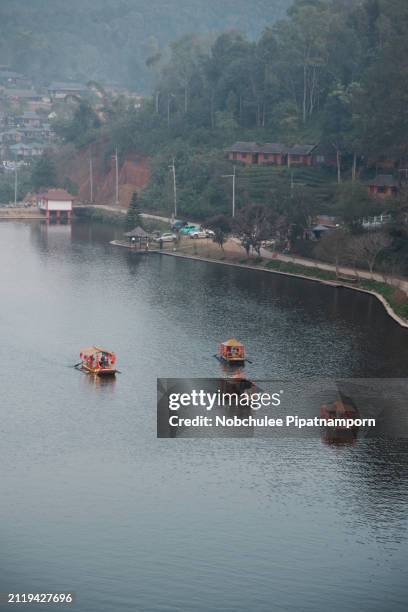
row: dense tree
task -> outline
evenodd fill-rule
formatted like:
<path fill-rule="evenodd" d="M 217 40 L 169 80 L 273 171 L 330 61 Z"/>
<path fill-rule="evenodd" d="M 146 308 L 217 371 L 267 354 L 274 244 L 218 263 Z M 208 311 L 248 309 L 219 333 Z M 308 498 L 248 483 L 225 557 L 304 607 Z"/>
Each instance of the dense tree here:
<path fill-rule="evenodd" d="M 137 91 L 147 91 L 151 82 L 153 58 L 165 54 L 169 43 L 193 31 L 205 36 L 209 32 L 218 32 L 232 26 L 245 31 L 252 37 L 256 37 L 266 25 L 283 16 L 292 0 L 252 0 L 249 11 L 247 0 L 192 0 L 155 0 L 151 3 L 140 0 L 70 0 L 68 11 L 66 0 L 18 0 L 3 0 L 0 4 L 0 21 L 2 25 L 2 35 L 0 40 L 1 64 L 10 64 L 15 69 L 33 76 L 41 83 L 46 84 L 52 80 L 76 80 L 87 82 L 91 78 L 100 81 L 121 83 Z"/>
<path fill-rule="evenodd" d="M 31 184 L 34 191 L 57 186 L 57 172 L 55 164 L 51 158 L 47 155 L 43 155 L 34 164 L 31 175 Z"/>
<path fill-rule="evenodd" d="M 91 140 L 96 130 L 100 127 L 101 123 L 99 118 L 89 102 L 85 100 L 79 100 L 71 117 L 62 119 L 56 121 L 53 126 L 55 130 L 65 141 L 70 142 L 80 146 Z"/>
<path fill-rule="evenodd" d="M 139 200 L 138 196 L 135 191 L 132 195 L 131 201 L 126 215 L 125 225 L 129 230 L 133 229 L 138 226 L 142 226 L 142 221 L 141 221 Z"/>

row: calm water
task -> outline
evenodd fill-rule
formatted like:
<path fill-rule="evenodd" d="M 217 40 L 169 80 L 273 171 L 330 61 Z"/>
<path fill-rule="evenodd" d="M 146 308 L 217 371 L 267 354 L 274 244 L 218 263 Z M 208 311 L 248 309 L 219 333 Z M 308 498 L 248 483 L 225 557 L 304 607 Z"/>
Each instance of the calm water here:
<path fill-rule="evenodd" d="M 138 256 L 109 246 L 110 229 L 83 224 L 61 227 L 30 223 L 1 223 L 0 305 L 1 401 L 0 591 L 75 591 L 78 599 L 74 609 L 82 612 L 327 611 L 405 611 L 407 598 L 408 448 L 406 440 L 366 439 L 354 446 L 330 447 L 318 439 L 157 440 L 156 435 L 156 377 L 189 377 L 218 376 L 220 366 L 212 356 L 220 339 L 237 334 L 256 358 L 249 372 L 254 377 L 405 377 L 408 369 L 408 335 L 389 319 L 374 298 L 265 274 L 159 256 Z M 98 384 L 68 366 L 76 362 L 80 346 L 96 342 L 114 348 L 123 374 L 112 384 Z"/>

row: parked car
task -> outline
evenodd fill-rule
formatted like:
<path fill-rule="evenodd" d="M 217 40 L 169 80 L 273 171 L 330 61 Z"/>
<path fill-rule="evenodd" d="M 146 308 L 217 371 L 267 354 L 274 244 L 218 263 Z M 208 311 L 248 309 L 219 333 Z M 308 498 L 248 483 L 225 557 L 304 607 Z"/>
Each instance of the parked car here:
<path fill-rule="evenodd" d="M 214 232 L 212 230 L 208 230 L 203 228 L 196 230 L 190 232 L 189 234 L 190 238 L 196 239 L 201 238 L 210 238 L 214 236 Z"/>
<path fill-rule="evenodd" d="M 198 229 L 198 230 L 191 231 L 188 236 L 192 239 L 207 238 L 209 237 L 206 231 L 202 229 Z"/>
<path fill-rule="evenodd" d="M 155 241 L 160 242 L 160 241 L 167 242 L 172 242 L 176 240 L 177 240 L 177 238 L 176 234 L 172 233 L 164 233 L 154 238 Z"/>
<path fill-rule="evenodd" d="M 172 232 L 173 231 L 179 231 L 184 227 L 188 225 L 186 221 L 176 220 L 171 225 Z"/>
<path fill-rule="evenodd" d="M 195 225 L 186 225 L 180 230 L 180 234 L 184 235 L 188 235 L 189 234 L 193 231 L 199 231 L 200 229 L 201 228 Z"/>

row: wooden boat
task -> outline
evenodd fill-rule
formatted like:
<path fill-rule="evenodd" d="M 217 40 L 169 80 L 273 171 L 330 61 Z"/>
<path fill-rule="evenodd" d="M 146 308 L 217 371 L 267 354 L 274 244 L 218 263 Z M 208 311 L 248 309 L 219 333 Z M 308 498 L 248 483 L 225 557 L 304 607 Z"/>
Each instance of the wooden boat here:
<path fill-rule="evenodd" d="M 322 405 L 320 408 L 320 414 L 321 418 L 332 419 L 354 419 L 358 418 L 359 414 L 357 409 L 354 404 L 350 398 L 345 398 L 341 397 L 341 399 L 336 401 L 332 404 L 326 405 Z M 337 427 L 338 429 L 341 427 Z"/>
<path fill-rule="evenodd" d="M 115 367 L 116 360 L 116 356 L 114 352 L 105 349 L 97 346 L 90 346 L 81 350 L 80 354 L 81 362 L 76 366 L 81 370 L 87 373 L 102 377 L 115 376 L 118 371 Z"/>
<path fill-rule="evenodd" d="M 320 414 L 321 418 L 332 419 L 355 419 L 359 417 L 359 412 L 351 399 L 352 398 L 340 396 L 342 398 L 329 405 L 322 405 L 320 408 Z M 321 431 L 322 438 L 324 442 L 330 445 L 343 444 L 356 444 L 358 433 L 358 427 L 347 428 L 340 425 L 332 427 L 323 427 Z"/>
<path fill-rule="evenodd" d="M 243 344 L 236 339 L 232 338 L 220 344 L 219 351 L 217 358 L 221 361 L 230 365 L 244 365 L 246 360 L 245 353 L 245 348 Z"/>

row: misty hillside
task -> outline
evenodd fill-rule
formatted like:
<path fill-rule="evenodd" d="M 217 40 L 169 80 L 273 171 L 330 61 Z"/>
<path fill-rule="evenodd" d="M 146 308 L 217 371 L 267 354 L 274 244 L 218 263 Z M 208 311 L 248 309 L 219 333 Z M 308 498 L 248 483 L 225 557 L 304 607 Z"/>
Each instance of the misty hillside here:
<path fill-rule="evenodd" d="M 55 79 L 87 81 L 91 79 L 109 81 L 128 86 L 136 90 L 147 89 L 151 77 L 145 61 L 150 57 L 155 57 L 164 50 L 168 43 L 187 33 L 204 34 L 229 29 L 239 29 L 252 38 L 258 36 L 265 26 L 284 16 L 292 0 L 194 0 L 88 0 L 0 0 L 0 22 L 2 26 L 2 35 L 0 39 L 0 63 L 27 74 L 41 84 Z"/>

